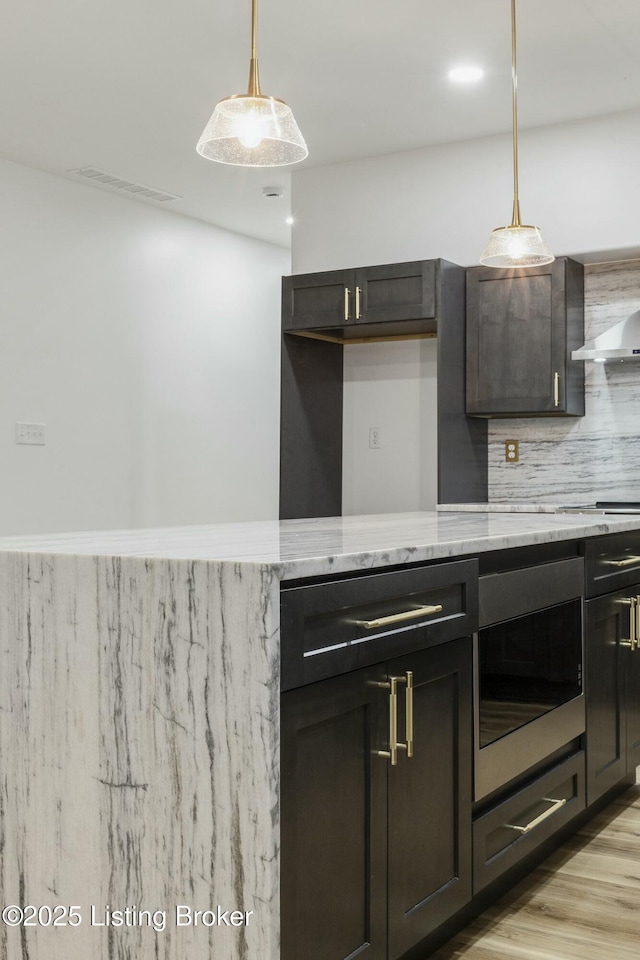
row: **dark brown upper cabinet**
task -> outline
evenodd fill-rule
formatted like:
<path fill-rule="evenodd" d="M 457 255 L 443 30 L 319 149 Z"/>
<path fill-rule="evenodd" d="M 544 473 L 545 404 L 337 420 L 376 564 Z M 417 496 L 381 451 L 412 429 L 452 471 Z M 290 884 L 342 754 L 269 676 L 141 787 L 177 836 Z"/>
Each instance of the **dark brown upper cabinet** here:
<path fill-rule="evenodd" d="M 546 266 L 536 268 L 499 270 L 485 267 L 477 267 L 467 270 L 466 407 L 468 415 L 484 417 L 584 416 L 584 362 L 571 360 L 571 351 L 584 343 L 584 292 L 582 264 L 567 258 L 561 258 Z"/>
<path fill-rule="evenodd" d="M 437 336 L 438 500 L 442 503 L 482 502 L 487 500 L 487 422 L 465 415 L 465 268 L 440 259 L 284 277 L 282 302 L 280 508 L 281 519 L 342 515 L 343 404 L 343 364 L 345 345 L 360 341 Z"/>
<path fill-rule="evenodd" d="M 282 319 L 285 332 L 338 341 L 428 336 L 436 333 L 436 274 L 434 261 L 417 261 L 286 277 L 283 277 Z"/>

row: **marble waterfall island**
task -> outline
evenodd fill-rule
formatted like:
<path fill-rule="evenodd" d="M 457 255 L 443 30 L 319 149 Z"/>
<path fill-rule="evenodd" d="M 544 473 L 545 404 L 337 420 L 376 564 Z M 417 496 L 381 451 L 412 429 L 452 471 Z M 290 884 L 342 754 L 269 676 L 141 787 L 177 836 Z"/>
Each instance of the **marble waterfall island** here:
<path fill-rule="evenodd" d="M 640 528 L 640 518 L 506 514 L 423 513 L 8 539 L 0 540 L 0 608 L 2 647 L 0 714 L 1 785 L 0 792 L 1 906 L 0 957 L 12 960 L 279 960 L 279 681 L 280 672 L 279 581 L 321 576 Z"/>

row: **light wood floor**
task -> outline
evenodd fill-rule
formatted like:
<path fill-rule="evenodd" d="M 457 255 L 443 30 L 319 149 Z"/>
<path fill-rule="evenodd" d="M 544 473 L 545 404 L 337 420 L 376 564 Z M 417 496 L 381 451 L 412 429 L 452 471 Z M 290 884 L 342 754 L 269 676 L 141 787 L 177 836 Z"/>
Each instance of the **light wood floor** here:
<path fill-rule="evenodd" d="M 640 786 L 635 786 L 623 794 L 516 887 L 433 956 L 432 960 L 541 960 L 640 960 Z"/>

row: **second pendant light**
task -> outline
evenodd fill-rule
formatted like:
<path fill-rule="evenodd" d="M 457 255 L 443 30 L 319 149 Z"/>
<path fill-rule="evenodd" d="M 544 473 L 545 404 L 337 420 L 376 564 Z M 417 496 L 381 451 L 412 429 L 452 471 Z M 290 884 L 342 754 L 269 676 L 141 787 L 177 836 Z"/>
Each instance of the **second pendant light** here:
<path fill-rule="evenodd" d="M 501 268 L 539 266 L 553 262 L 554 258 L 537 226 L 522 224 L 520 214 L 518 184 L 517 90 L 516 29 L 516 0 L 511 0 L 512 105 L 513 176 L 514 192 L 512 221 L 510 225 L 494 229 L 480 257 L 480 262 L 487 266 Z"/>

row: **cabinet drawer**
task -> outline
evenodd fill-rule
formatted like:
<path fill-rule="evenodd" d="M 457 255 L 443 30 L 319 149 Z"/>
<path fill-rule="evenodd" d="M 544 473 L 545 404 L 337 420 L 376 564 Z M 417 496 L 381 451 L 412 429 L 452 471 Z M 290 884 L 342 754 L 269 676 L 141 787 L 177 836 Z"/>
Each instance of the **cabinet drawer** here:
<path fill-rule="evenodd" d="M 578 557 L 482 576 L 479 581 L 479 627 L 511 619 L 583 596 L 584 590 L 584 559 Z"/>
<path fill-rule="evenodd" d="M 281 633 L 282 689 L 287 690 L 470 634 L 477 629 L 477 589 L 478 565 L 475 559 L 389 572 L 383 572 L 316 584 L 281 588 Z"/>
<path fill-rule="evenodd" d="M 585 808 L 585 753 L 581 751 L 560 764 L 480 817 L 473 825 L 474 867 L 474 895 L 546 840 Z"/>
<path fill-rule="evenodd" d="M 640 530 L 636 530 L 614 535 L 597 537 L 586 541 L 585 548 L 586 570 L 586 596 L 592 597 L 615 591 L 640 581 Z"/>

